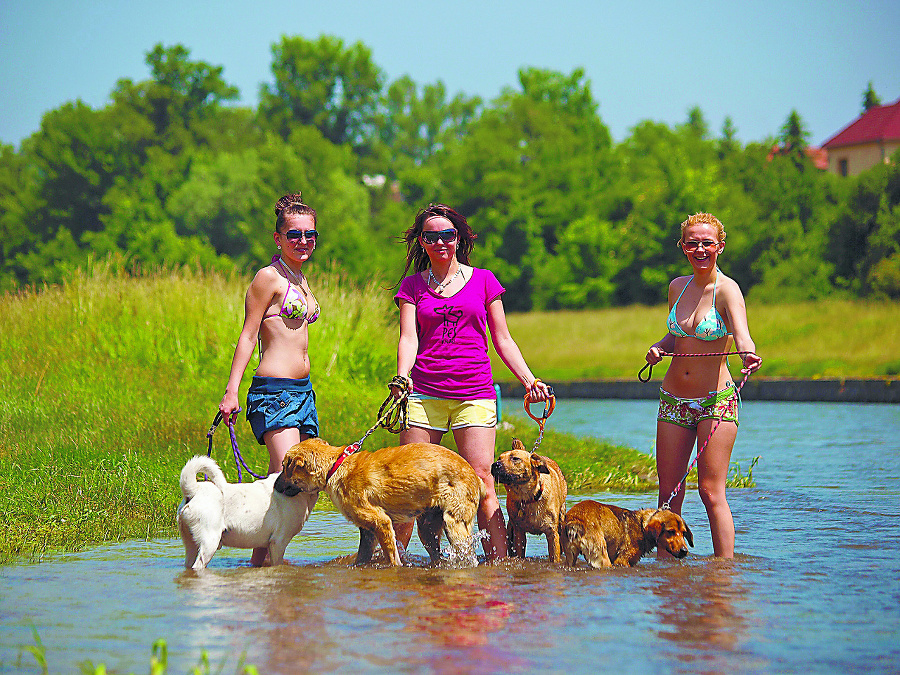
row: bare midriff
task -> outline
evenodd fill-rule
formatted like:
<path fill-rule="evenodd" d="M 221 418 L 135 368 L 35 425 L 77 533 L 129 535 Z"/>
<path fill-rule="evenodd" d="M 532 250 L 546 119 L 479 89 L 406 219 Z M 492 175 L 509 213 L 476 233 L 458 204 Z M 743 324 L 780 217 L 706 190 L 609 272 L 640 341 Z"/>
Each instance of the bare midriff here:
<path fill-rule="evenodd" d="M 698 398 L 706 396 L 709 392 L 722 390 L 732 379 L 727 367 L 726 356 L 702 356 L 688 357 L 676 356 L 672 358 L 661 385 L 664 390 L 675 396 L 683 398 Z M 729 335 L 714 341 L 705 341 L 690 337 L 677 337 L 675 343 L 675 347 L 672 351 L 677 354 L 695 354 L 722 353 L 728 351 L 732 340 Z"/>
<path fill-rule="evenodd" d="M 308 352 L 308 324 L 305 320 L 299 321 L 276 316 L 262 321 L 259 331 L 261 350 L 260 363 L 255 372 L 256 376 L 300 379 L 310 375 L 310 364 Z"/>

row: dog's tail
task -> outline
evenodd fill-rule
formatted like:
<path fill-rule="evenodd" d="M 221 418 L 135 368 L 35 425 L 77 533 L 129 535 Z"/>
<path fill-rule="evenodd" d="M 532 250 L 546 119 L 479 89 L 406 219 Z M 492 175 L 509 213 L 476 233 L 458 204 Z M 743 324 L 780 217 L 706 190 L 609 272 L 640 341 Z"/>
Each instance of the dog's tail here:
<path fill-rule="evenodd" d="M 224 488 L 227 484 L 227 480 L 215 460 L 202 455 L 192 457 L 185 465 L 180 474 L 180 487 L 186 501 L 189 501 L 196 494 L 198 486 L 198 482 L 196 478 L 197 474 L 201 472 L 205 473 L 211 482 L 224 492 Z"/>

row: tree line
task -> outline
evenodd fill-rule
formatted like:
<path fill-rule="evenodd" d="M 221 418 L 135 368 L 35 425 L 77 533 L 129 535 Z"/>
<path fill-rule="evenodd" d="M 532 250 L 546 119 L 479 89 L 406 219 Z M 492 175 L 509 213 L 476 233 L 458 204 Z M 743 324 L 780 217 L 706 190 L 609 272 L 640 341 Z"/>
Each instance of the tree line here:
<path fill-rule="evenodd" d="M 0 290 L 63 281 L 74 269 L 101 260 L 130 271 L 182 265 L 243 273 L 268 262 L 272 252 L 273 204 L 283 193 L 299 191 L 319 215 L 321 236 L 314 264 L 338 267 L 353 279 L 398 281 L 406 251 L 398 241 L 419 208 L 432 201 L 446 202 L 466 215 L 478 235 L 473 263 L 493 269 L 509 291 L 504 301 L 511 310 L 590 308 L 664 301 L 667 280 L 686 269 L 677 245 L 680 221 L 693 212 L 716 213 L 729 232 L 722 267 L 751 297 L 766 301 L 817 299 L 838 294 L 850 297 L 899 298 L 900 289 L 900 158 L 855 177 L 839 177 L 815 168 L 805 151 L 809 135 L 795 110 L 767 140 L 742 144 L 729 117 L 718 134 L 712 134 L 699 106 L 689 110 L 682 125 L 640 121 L 621 143 L 614 143 L 583 70 L 564 73 L 536 68 L 520 68 L 517 86 L 505 88 L 493 101 L 448 92 L 441 81 L 421 86 L 405 75 L 389 83 L 364 43 L 345 44 L 340 38 L 286 36 L 272 47 L 272 81 L 261 86 L 257 108 L 237 105 L 239 91 L 224 80 L 221 67 L 193 60 L 187 47 L 157 45 L 147 54 L 148 80 L 119 79 L 106 106 L 94 109 L 77 100 L 45 113 L 39 130 L 16 147 L 0 144 Z M 878 99 L 869 85 L 862 105 Z"/>

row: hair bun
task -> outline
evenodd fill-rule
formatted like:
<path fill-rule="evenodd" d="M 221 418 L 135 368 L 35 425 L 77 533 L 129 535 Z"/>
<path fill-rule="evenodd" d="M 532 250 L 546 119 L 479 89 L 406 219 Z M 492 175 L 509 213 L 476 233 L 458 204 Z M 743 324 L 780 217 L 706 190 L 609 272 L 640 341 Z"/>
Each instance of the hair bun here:
<path fill-rule="evenodd" d="M 281 197 L 276 204 L 274 210 L 276 217 L 279 217 L 285 209 L 294 206 L 303 205 L 302 197 L 300 192 L 296 193 L 290 194 Z"/>

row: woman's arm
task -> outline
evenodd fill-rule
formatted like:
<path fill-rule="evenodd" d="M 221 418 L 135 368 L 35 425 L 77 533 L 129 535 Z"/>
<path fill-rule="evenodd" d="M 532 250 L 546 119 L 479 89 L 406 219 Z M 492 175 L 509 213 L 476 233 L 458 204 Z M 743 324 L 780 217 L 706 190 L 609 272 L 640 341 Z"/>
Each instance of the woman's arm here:
<path fill-rule="evenodd" d="M 730 322 L 736 351 L 749 352 L 741 355 L 743 363 L 742 373 L 751 374 L 760 368 L 762 360 L 756 353 L 755 344 L 750 335 L 746 314 L 746 309 L 744 297 L 738 285 L 734 280 L 728 279 L 722 289 L 724 297 L 726 314 Z"/>
<path fill-rule="evenodd" d="M 412 392 L 412 382 L 409 377 L 410 372 L 415 362 L 418 352 L 419 343 L 416 328 L 416 307 L 413 303 L 400 299 L 399 303 L 400 317 L 400 333 L 397 354 L 397 374 L 407 379 L 408 390 Z"/>
<path fill-rule="evenodd" d="M 493 344 L 498 354 L 512 374 L 523 384 L 532 401 L 545 401 L 549 399 L 551 391 L 548 385 L 535 378 L 524 359 L 518 346 L 512 337 L 509 331 L 501 298 L 498 297 L 488 305 L 487 318 Z"/>
<path fill-rule="evenodd" d="M 276 281 L 261 269 L 251 283 L 245 297 L 245 314 L 243 326 L 236 344 L 228 381 L 219 409 L 226 417 L 241 408 L 238 398 L 239 388 L 245 370 L 256 347 L 260 325 L 277 287 Z"/>

